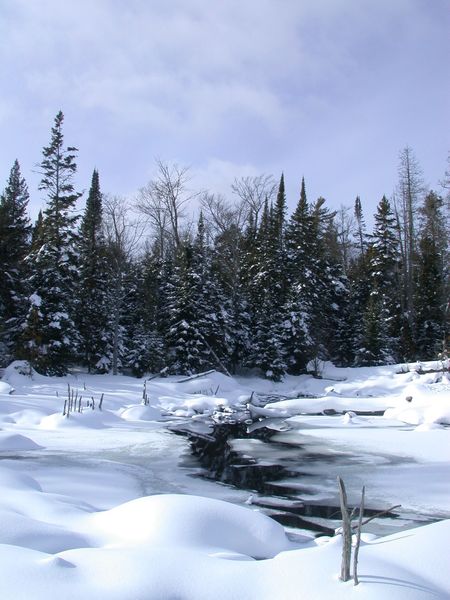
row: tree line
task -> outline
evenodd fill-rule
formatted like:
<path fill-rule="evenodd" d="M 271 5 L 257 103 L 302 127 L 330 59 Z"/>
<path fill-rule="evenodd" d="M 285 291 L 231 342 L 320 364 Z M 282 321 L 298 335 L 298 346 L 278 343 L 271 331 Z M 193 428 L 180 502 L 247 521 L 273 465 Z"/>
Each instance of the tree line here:
<path fill-rule="evenodd" d="M 75 190 L 77 148 L 64 145 L 62 113 L 58 112 L 38 167 L 41 178 L 39 188 L 46 196 L 46 207 L 32 226 L 27 211 L 30 194 L 16 159 L 0 201 L 0 365 L 17 358 L 27 360 L 41 373 L 60 376 L 76 363 L 95 373 L 130 371 L 137 375 L 152 372 L 189 374 L 212 368 L 231 374 L 250 369 L 276 381 L 286 374 L 302 374 L 310 363 L 328 359 L 341 366 L 373 365 L 435 358 L 445 353 L 449 319 L 449 202 L 450 174 L 446 172 L 441 194 L 424 187 L 420 166 L 409 146 L 400 153 L 398 186 L 391 200 L 384 196 L 378 204 L 371 233 L 367 229 L 359 196 L 353 206 L 331 211 L 323 197 L 310 202 L 303 178 L 297 208 L 288 216 L 283 174 L 278 183 L 269 175 L 237 178 L 232 187 L 234 202 L 207 192 L 196 194 L 189 190 L 189 170 L 157 160 L 157 174 L 139 193 L 134 202 L 101 193 L 99 173 L 94 169 L 83 215 L 75 208 L 81 194 Z M 187 221 L 186 210 L 194 198 L 200 207 L 197 223 Z"/>

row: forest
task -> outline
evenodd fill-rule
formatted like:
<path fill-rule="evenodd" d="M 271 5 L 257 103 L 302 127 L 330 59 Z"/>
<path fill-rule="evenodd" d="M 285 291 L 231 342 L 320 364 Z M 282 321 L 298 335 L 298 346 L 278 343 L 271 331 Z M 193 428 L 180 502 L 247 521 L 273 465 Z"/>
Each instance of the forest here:
<path fill-rule="evenodd" d="M 288 215 L 283 173 L 278 181 L 271 175 L 241 177 L 232 184 L 232 200 L 207 192 L 191 191 L 189 169 L 157 160 L 156 176 L 131 200 L 102 193 L 99 172 L 94 170 L 83 214 L 76 206 L 82 195 L 75 187 L 77 148 L 64 144 L 62 111 L 55 116 L 49 143 L 36 167 L 41 177 L 39 188 L 47 203 L 33 225 L 28 215 L 29 192 L 18 161 L 14 162 L 0 200 L 0 367 L 16 359 L 27 359 L 40 374 L 63 375 L 76 364 L 93 373 L 170 373 L 191 374 L 211 369 L 229 373 L 253 372 L 278 382 L 286 374 L 302 374 L 308 368 L 319 374 L 321 361 L 331 361 L 338 366 L 369 366 L 445 357 L 449 326 L 449 229 L 450 171 L 444 173 L 439 192 L 426 188 L 421 169 L 412 149 L 406 146 L 399 154 L 398 179 L 393 196 L 380 198 L 369 232 L 358 195 L 353 206 L 331 210 L 323 197 L 310 201 L 304 179 L 299 180 L 299 199 L 293 213 Z M 188 217 L 194 205 L 198 208 L 195 223 Z"/>

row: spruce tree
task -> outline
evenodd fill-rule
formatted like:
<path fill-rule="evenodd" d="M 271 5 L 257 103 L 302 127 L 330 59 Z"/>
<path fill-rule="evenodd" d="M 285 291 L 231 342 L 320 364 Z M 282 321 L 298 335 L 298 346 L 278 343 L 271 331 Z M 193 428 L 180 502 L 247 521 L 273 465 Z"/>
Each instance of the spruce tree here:
<path fill-rule="evenodd" d="M 8 363 L 16 354 L 20 324 L 23 320 L 26 313 L 27 290 L 26 281 L 26 265 L 24 260 L 29 251 L 31 227 L 26 212 L 29 199 L 28 189 L 25 180 L 21 175 L 18 161 L 16 160 L 11 170 L 7 185 L 0 199 L 0 279 L 1 283 L 0 292 L 0 363 Z"/>
<path fill-rule="evenodd" d="M 314 277 L 316 256 L 313 251 L 314 242 L 313 237 L 313 222 L 306 194 L 305 181 L 302 177 L 300 197 L 296 208 L 287 223 L 285 236 L 288 288 L 284 311 L 285 317 L 283 332 L 283 346 L 285 350 L 288 372 L 295 374 L 303 373 L 311 356 L 312 341 L 311 334 L 312 311 L 315 282 Z"/>
<path fill-rule="evenodd" d="M 250 311 L 246 292 L 244 259 L 245 253 L 245 245 L 243 233 L 233 222 L 230 226 L 216 236 L 212 252 L 211 275 L 216 285 L 220 304 L 219 317 L 223 333 L 224 349 L 224 361 L 226 355 L 227 369 L 234 374 L 246 359 L 250 345 Z"/>
<path fill-rule="evenodd" d="M 285 265 L 281 260 L 283 249 L 284 203 L 283 178 L 281 184 L 282 190 L 278 195 L 276 211 L 266 201 L 256 239 L 256 248 L 253 278 L 251 285 L 252 291 L 254 320 L 250 354 L 247 365 L 261 369 L 265 377 L 277 381 L 281 379 L 286 370 L 282 337 L 283 331 L 283 308 L 285 292 Z"/>
<path fill-rule="evenodd" d="M 29 281 L 31 293 L 29 309 L 24 328 L 22 342 L 24 356 L 29 359 L 38 371 L 51 375 L 61 375 L 67 372 L 68 367 L 75 357 L 79 339 L 74 322 L 77 282 L 76 222 L 75 205 L 81 194 L 75 191 L 73 181 L 76 170 L 75 160 L 77 149 L 73 147 L 64 147 L 62 127 L 64 118 L 61 111 L 56 116 L 52 130 L 50 144 L 43 149 L 43 157 L 38 166 L 42 177 L 39 189 L 46 193 L 47 205 L 43 215 L 42 229 L 37 246 L 31 253 L 28 260 L 32 270 L 32 274 Z"/>
<path fill-rule="evenodd" d="M 200 213 L 196 237 L 193 243 L 186 243 L 178 254 L 174 271 L 172 294 L 169 300 L 169 329 L 167 333 L 167 341 L 172 372 L 191 373 L 213 368 L 227 372 L 226 364 L 228 360 L 228 346 L 224 337 L 225 328 L 224 321 L 224 313 L 218 288 L 212 277 L 211 262 L 211 250 L 206 239 L 203 217 Z"/>
<path fill-rule="evenodd" d="M 160 316 L 160 292 L 158 275 L 160 268 L 160 259 L 155 253 L 146 253 L 143 258 L 134 264 L 134 289 L 127 303 L 126 336 L 125 342 L 126 350 L 125 366 L 131 370 L 134 375 L 141 376 L 147 373 L 155 373 L 161 371 L 164 367 L 164 340 L 158 329 L 158 320 Z"/>
<path fill-rule="evenodd" d="M 361 200 L 358 195 L 355 200 L 354 209 L 354 213 L 356 221 L 356 226 L 355 231 L 359 253 L 360 257 L 364 254 L 365 248 L 365 239 L 366 235 L 365 230 L 365 222 L 362 207 Z"/>
<path fill-rule="evenodd" d="M 369 299 L 366 309 L 365 321 L 366 325 L 363 334 L 359 356 L 364 364 L 381 364 L 395 361 L 399 355 L 401 312 L 401 304 L 400 299 L 401 289 L 399 272 L 400 268 L 400 253 L 396 231 L 396 221 L 389 202 L 384 195 L 377 208 L 374 231 L 370 238 L 370 242 L 368 267 L 370 284 L 370 292 Z"/>
<path fill-rule="evenodd" d="M 80 336 L 79 354 L 82 362 L 87 367 L 89 372 L 96 370 L 103 372 L 109 369 L 111 348 L 111 335 L 108 329 L 109 304 L 108 302 L 110 282 L 106 243 L 103 230 L 103 209 L 98 170 L 94 170 L 84 213 L 80 226 L 79 237 L 79 280 L 77 298 L 76 323 Z"/>
<path fill-rule="evenodd" d="M 443 199 L 431 191 L 426 197 L 421 211 L 422 219 L 422 225 L 419 237 L 417 264 L 417 276 L 415 289 L 416 323 L 416 337 L 418 357 L 422 359 L 433 359 L 437 357 L 445 344 L 446 314 L 446 305 L 448 301 L 445 291 L 445 273 L 449 266 L 443 264 L 447 252 L 449 235 L 445 227 L 445 221 L 443 213 Z"/>

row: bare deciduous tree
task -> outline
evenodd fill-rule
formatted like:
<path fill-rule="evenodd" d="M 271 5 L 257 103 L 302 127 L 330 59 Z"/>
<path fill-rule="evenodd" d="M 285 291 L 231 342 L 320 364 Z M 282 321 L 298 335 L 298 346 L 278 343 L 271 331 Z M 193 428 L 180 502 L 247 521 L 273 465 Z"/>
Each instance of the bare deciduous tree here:
<path fill-rule="evenodd" d="M 148 216 L 157 236 L 157 240 L 161 254 L 165 252 L 167 241 L 171 242 L 175 248 L 179 248 L 182 240 L 182 232 L 183 222 L 186 215 L 186 205 L 197 197 L 200 193 L 191 191 L 187 186 L 190 180 L 188 167 L 181 167 L 176 164 L 170 164 L 158 159 L 156 160 L 157 172 L 155 178 L 139 191 L 136 206 L 140 212 Z"/>
<path fill-rule="evenodd" d="M 204 192 L 200 200 L 205 220 L 208 224 L 212 232 L 217 235 L 221 235 L 233 228 L 235 228 L 240 231 L 243 229 L 246 213 L 245 207 L 242 202 L 233 204 L 229 203 L 221 194 L 216 195 L 208 192 Z"/>
<path fill-rule="evenodd" d="M 344 273 L 347 273 L 351 257 L 351 253 L 353 248 L 353 243 L 351 239 L 351 235 L 355 226 L 353 217 L 351 213 L 351 209 L 342 205 L 338 211 L 337 210 L 335 221 L 337 236 L 341 255 L 341 259 L 344 270 Z"/>
<path fill-rule="evenodd" d="M 103 206 L 104 225 L 108 251 L 108 258 L 111 271 L 111 280 L 112 292 L 111 296 L 112 330 L 112 367 L 113 375 L 117 375 L 119 359 L 120 324 L 126 298 L 130 291 L 124 284 L 124 278 L 131 260 L 139 251 L 147 223 L 133 215 L 132 208 L 129 201 L 125 198 L 117 196 L 104 196 Z"/>
<path fill-rule="evenodd" d="M 404 281 L 406 308 L 410 322 L 412 322 L 413 314 L 414 260 L 416 249 L 416 219 L 419 203 L 424 194 L 425 190 L 421 168 L 411 148 L 407 146 L 399 154 L 399 179 L 394 202 L 395 213 L 399 223 L 399 233 L 404 270 Z"/>
<path fill-rule="evenodd" d="M 266 199 L 269 203 L 274 198 L 277 190 L 277 185 L 272 175 L 263 174 L 258 176 L 247 176 L 239 179 L 235 179 L 232 185 L 232 190 L 242 201 L 246 209 L 246 214 L 252 213 L 254 220 L 254 226 L 257 227 L 259 222 L 259 217 L 262 212 Z"/>

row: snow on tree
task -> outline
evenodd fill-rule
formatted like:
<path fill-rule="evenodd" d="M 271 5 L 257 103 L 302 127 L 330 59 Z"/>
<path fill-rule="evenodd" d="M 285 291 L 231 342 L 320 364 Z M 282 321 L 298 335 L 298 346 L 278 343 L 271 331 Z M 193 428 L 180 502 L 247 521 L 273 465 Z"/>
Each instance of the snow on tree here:
<path fill-rule="evenodd" d="M 65 374 L 76 354 L 79 338 L 74 321 L 78 272 L 78 259 L 76 247 L 76 225 L 78 218 L 75 212 L 75 203 L 82 194 L 75 192 L 73 178 L 76 172 L 76 148 L 72 147 L 65 148 L 62 128 L 64 117 L 61 111 L 56 116 L 52 130 L 50 144 L 43 148 L 43 157 L 38 166 L 42 179 L 38 188 L 46 193 L 47 203 L 38 239 L 35 247 L 27 258 L 31 272 L 29 287 L 32 293 L 30 297 L 28 314 L 24 326 L 22 338 L 22 354 L 31 361 L 36 370 L 46 374 L 59 375 Z"/>
<path fill-rule="evenodd" d="M 10 173 L 6 188 L 0 198 L 0 353 L 0 363 L 6 364 L 14 357 L 17 347 L 20 322 L 24 319 L 27 308 L 27 291 L 26 280 L 27 266 L 24 260 L 30 249 L 30 238 L 31 228 L 29 219 L 26 213 L 29 199 L 27 184 L 21 175 L 19 163 L 16 159 Z"/>

